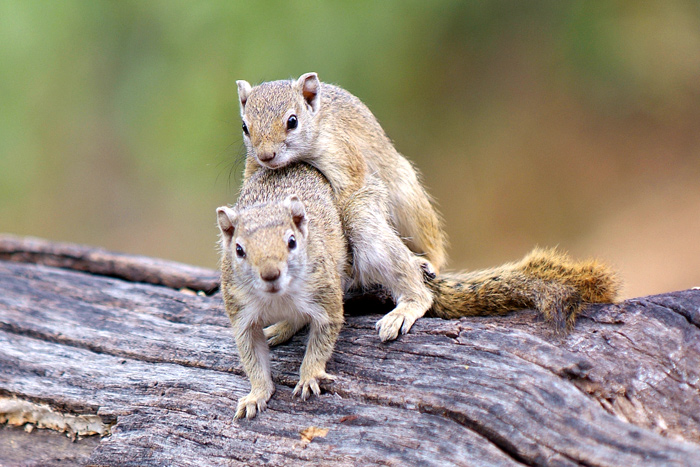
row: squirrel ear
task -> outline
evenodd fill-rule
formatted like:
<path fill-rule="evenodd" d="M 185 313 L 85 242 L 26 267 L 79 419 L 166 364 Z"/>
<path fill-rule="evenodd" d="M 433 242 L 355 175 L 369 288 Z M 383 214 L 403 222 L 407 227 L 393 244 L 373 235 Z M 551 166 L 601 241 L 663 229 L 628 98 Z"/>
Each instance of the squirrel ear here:
<path fill-rule="evenodd" d="M 298 80 L 297 83 L 307 104 L 311 109 L 312 113 L 316 113 L 320 106 L 320 96 L 321 84 L 316 73 L 315 72 L 311 72 L 302 75 Z"/>
<path fill-rule="evenodd" d="M 290 195 L 285 199 L 284 204 L 290 211 L 293 221 L 302 234 L 306 236 L 307 232 L 308 219 L 306 213 L 304 205 L 297 195 Z"/>
<path fill-rule="evenodd" d="M 238 94 L 240 102 L 241 111 L 243 111 L 247 100 L 250 94 L 252 87 L 247 81 L 243 80 L 237 80 L 236 83 L 238 87 Z"/>
<path fill-rule="evenodd" d="M 219 228 L 221 232 L 221 239 L 225 248 L 229 248 L 233 237 L 237 220 L 237 213 L 227 206 L 222 206 L 217 209 L 217 219 Z"/>

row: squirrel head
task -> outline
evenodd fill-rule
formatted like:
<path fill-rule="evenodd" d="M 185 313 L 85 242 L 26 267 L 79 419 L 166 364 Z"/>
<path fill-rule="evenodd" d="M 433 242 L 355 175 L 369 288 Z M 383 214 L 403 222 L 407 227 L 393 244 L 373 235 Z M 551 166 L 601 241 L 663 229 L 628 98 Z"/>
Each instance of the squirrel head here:
<path fill-rule="evenodd" d="M 295 195 L 290 195 L 284 201 L 255 205 L 241 210 L 224 206 L 217 209 L 218 224 L 221 234 L 221 248 L 230 262 L 234 281 L 258 295 L 284 295 L 293 288 L 296 281 L 303 279 L 306 261 L 306 252 L 308 233 L 308 220 L 303 202 Z"/>
<path fill-rule="evenodd" d="M 317 135 L 317 118 L 319 113 L 321 97 L 321 84 L 316 73 L 303 74 L 298 80 L 266 82 L 253 87 L 246 81 L 241 80 L 237 82 L 243 128 L 244 139 L 249 157 L 254 157 L 261 166 L 275 169 L 283 167 L 297 160 L 306 159 L 313 153 L 313 148 Z"/>

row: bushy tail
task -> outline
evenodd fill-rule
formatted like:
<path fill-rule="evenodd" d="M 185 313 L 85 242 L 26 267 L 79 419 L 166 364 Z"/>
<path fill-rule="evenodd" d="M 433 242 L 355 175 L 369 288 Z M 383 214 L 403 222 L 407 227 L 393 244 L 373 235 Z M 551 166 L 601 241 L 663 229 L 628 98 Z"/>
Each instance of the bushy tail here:
<path fill-rule="evenodd" d="M 450 319 L 468 316 L 504 314 L 517 309 L 530 308 L 539 310 L 558 332 L 572 327 L 576 316 L 582 308 L 591 303 L 610 303 L 614 301 L 619 289 L 619 282 L 614 272 L 605 265 L 594 260 L 582 261 L 573 261 L 565 254 L 553 249 L 542 249 L 536 248 L 520 261 L 489 269 L 471 272 L 444 273 L 426 281 L 434 294 L 434 303 L 427 315 Z"/>

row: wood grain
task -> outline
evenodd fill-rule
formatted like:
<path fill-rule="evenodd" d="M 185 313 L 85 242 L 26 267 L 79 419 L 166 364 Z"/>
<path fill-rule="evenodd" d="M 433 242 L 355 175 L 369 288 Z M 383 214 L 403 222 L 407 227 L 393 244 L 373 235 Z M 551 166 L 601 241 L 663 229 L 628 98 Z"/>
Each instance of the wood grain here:
<path fill-rule="evenodd" d="M 686 291 L 631 300 L 618 305 L 592 307 L 580 319 L 571 335 L 555 339 L 534 312 L 525 310 L 502 317 L 454 320 L 420 319 L 409 334 L 387 344 L 381 343 L 373 327 L 386 303 L 369 299 L 348 303 L 347 321 L 327 370 L 338 378 L 324 386 L 324 395 L 303 402 L 291 396 L 303 354 L 305 332 L 272 351 L 272 368 L 277 390 L 266 411 L 252 421 L 233 419 L 237 399 L 248 391 L 219 294 L 200 296 L 179 292 L 184 283 L 141 279 L 157 272 L 158 260 L 128 257 L 130 274 L 113 273 L 120 268 L 97 263 L 123 264 L 120 255 L 106 252 L 90 257 L 91 249 L 73 245 L 69 256 L 64 245 L 0 239 L 0 250 L 14 248 L 0 256 L 0 334 L 0 395 L 48 405 L 65 414 L 98 414 L 111 428 L 111 433 L 86 450 L 78 443 L 72 458 L 79 464 L 112 466 L 327 465 L 699 465 L 700 461 L 700 291 Z M 15 446 L 33 446 L 23 459 L 24 465 L 41 465 L 41 459 L 61 448 L 44 436 L 11 429 Z M 168 262 L 167 276 L 184 277 L 192 284 L 209 280 L 217 273 Z M 328 432 L 305 441 L 301 433 L 314 427 Z M 10 454 L 0 451 L 0 459 L 20 459 L 17 449 Z M 21 246 L 33 245 L 31 254 L 21 252 Z M 0 440 L 2 451 L 14 444 Z"/>

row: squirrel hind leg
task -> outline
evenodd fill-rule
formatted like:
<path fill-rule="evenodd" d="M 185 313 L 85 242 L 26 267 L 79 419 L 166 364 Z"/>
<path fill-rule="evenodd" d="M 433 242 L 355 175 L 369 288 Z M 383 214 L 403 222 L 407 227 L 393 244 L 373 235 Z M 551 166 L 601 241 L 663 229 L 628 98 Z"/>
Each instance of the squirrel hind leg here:
<path fill-rule="evenodd" d="M 381 194 L 368 189 L 345 206 L 344 211 L 345 231 L 352 249 L 353 260 L 352 273 L 355 287 L 364 287 L 379 284 L 389 292 L 396 304 L 396 308 L 378 322 L 376 328 L 382 341 L 394 340 L 401 334 L 406 334 L 417 319 L 425 315 L 433 301 L 433 295 L 424 281 L 424 277 L 435 275 L 434 264 L 429 265 L 423 257 L 416 256 L 407 246 L 389 223 L 385 208 L 382 203 Z"/>

